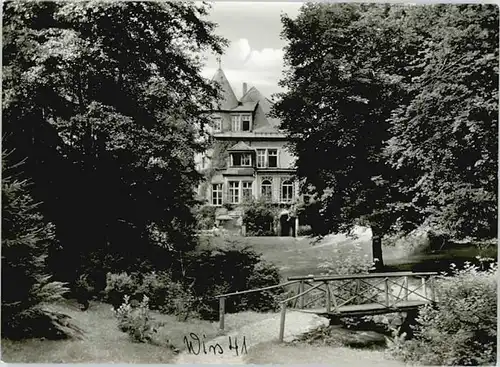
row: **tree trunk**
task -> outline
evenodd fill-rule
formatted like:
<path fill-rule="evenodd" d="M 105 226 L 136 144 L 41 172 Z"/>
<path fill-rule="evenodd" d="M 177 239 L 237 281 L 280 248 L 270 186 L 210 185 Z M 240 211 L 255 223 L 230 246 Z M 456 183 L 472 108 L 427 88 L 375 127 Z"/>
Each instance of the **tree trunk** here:
<path fill-rule="evenodd" d="M 373 227 L 372 229 L 372 254 L 373 260 L 375 264 L 375 270 L 378 271 L 382 270 L 384 266 L 383 262 L 382 249 L 382 237 L 378 232 L 373 230 Z"/>

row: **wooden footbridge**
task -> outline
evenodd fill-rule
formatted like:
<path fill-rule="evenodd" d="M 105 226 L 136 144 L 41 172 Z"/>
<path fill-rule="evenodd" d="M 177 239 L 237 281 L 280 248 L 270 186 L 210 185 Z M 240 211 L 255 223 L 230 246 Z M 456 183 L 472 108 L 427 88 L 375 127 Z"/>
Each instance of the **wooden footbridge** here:
<path fill-rule="evenodd" d="M 435 284 L 436 272 L 392 272 L 390 273 L 378 273 L 347 275 L 323 276 L 305 276 L 289 277 L 287 282 L 267 287 L 219 295 L 219 315 L 220 329 L 224 330 L 225 300 L 229 297 L 238 296 L 250 293 L 267 291 L 278 288 L 284 288 L 286 298 L 280 301 L 281 309 L 281 317 L 279 335 L 279 340 L 283 341 L 287 309 L 330 317 L 355 316 L 364 316 L 388 313 L 413 311 L 424 305 L 438 302 Z"/>

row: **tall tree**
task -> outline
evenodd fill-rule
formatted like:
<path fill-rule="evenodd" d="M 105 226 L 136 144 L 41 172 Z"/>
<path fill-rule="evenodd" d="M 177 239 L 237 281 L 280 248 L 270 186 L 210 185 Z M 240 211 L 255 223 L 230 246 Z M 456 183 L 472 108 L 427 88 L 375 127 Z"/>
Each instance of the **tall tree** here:
<path fill-rule="evenodd" d="M 195 242 L 193 217 L 190 208 L 194 202 L 193 187 L 200 178 L 194 167 L 193 155 L 204 147 L 197 138 L 207 120 L 202 111 L 208 109 L 218 90 L 200 76 L 200 51 L 220 52 L 225 40 L 213 35 L 215 25 L 204 20 L 208 7 L 187 2 L 4 2 L 3 43 L 3 130 L 8 136 L 6 146 L 16 148 L 15 155 L 27 157 L 25 172 L 34 181 L 33 196 L 42 202 L 41 211 L 56 227 L 56 235 L 62 247 L 50 257 L 59 279 L 72 280 L 88 268 L 93 268 L 103 281 L 105 272 L 111 269 L 133 269 L 145 263 L 159 267 L 170 266 L 173 249 L 181 251 L 192 248 Z"/>
<path fill-rule="evenodd" d="M 54 234 L 53 225 L 44 221 L 43 216 L 38 212 L 36 204 L 28 193 L 27 188 L 28 183 L 13 176 L 11 171 L 17 166 L 9 164 L 7 155 L 3 151 L 2 156 L 2 301 L 1 309 L 2 313 L 2 337 L 19 338 L 30 336 L 45 336 L 47 330 L 39 329 L 39 321 L 44 315 L 43 302 L 50 302 L 60 299 L 67 290 L 61 282 L 53 282 L 48 274 L 45 261 L 49 247 L 54 245 Z"/>
<path fill-rule="evenodd" d="M 318 234 L 348 229 L 356 223 L 365 223 L 373 229 L 373 257 L 381 259 L 381 246 L 379 236 L 390 230 L 410 231 L 425 222 L 457 236 L 490 237 L 496 234 L 497 143 L 498 13 L 494 6 L 462 6 L 450 5 L 416 6 L 307 4 L 295 20 L 283 17 L 283 36 L 288 42 L 285 57 L 287 70 L 281 84 L 289 90 L 281 95 L 274 111 L 282 120 L 298 158 L 297 162 L 298 174 L 317 196 L 314 206 L 319 208 L 323 226 L 314 230 Z"/>
<path fill-rule="evenodd" d="M 411 179 L 398 186 L 400 190 L 408 192 L 413 198 L 414 205 L 419 208 L 429 225 L 456 238 L 490 239 L 497 237 L 498 143 L 498 98 L 499 26 L 498 7 L 491 5 L 469 5 L 453 6 L 438 5 L 430 7 L 415 7 L 407 16 L 408 29 L 413 29 L 412 36 L 423 46 L 409 66 L 418 77 L 403 85 L 408 98 L 395 111 L 390 121 L 392 138 L 389 142 L 387 150 L 390 163 L 398 170 L 405 169 L 415 172 Z"/>
<path fill-rule="evenodd" d="M 358 4 L 306 4 L 295 20 L 284 16 L 282 37 L 288 42 L 285 51 L 285 64 L 287 69 L 280 85 L 288 90 L 281 94 L 273 112 L 283 121 L 281 127 L 287 132 L 293 150 L 297 156 L 297 174 L 316 195 L 315 205 L 320 209 L 321 225 L 313 228 L 316 234 L 322 235 L 342 230 L 349 230 L 356 224 L 368 225 L 373 231 L 373 256 L 378 267 L 382 266 L 381 236 L 390 229 L 395 221 L 393 208 L 388 207 L 388 203 L 398 201 L 399 192 L 393 190 L 391 183 L 394 174 L 383 158 L 384 145 L 389 136 L 387 120 L 398 103 L 398 80 L 390 68 L 380 66 L 393 64 L 393 70 L 404 62 L 405 56 L 398 41 L 402 38 L 394 26 L 402 12 L 401 8 L 376 5 L 367 6 Z"/>

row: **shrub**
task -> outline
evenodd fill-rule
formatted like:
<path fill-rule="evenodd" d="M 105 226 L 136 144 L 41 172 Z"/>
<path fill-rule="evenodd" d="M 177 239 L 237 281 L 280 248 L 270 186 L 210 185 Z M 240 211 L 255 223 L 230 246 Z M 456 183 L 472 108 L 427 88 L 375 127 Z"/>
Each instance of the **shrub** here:
<path fill-rule="evenodd" d="M 129 297 L 130 302 L 133 303 L 146 297 L 148 298 L 148 307 L 163 313 L 176 315 L 180 319 L 185 320 L 190 316 L 195 316 L 195 297 L 182 283 L 173 281 L 170 273 L 165 271 L 159 272 L 152 272 L 141 275 L 136 274 L 130 275 L 126 273 L 116 274 L 108 274 L 105 292 L 107 301 L 113 305 L 115 309 L 120 306 L 125 296 Z"/>
<path fill-rule="evenodd" d="M 217 319 L 219 303 L 214 297 L 220 294 L 279 284 L 279 270 L 274 265 L 264 262 L 261 258 L 252 248 L 233 241 L 227 241 L 225 247 L 214 249 L 207 249 L 191 254 L 187 268 L 186 277 L 196 279 L 191 289 L 196 297 L 196 309 L 203 318 L 213 320 Z M 281 288 L 265 293 L 259 292 L 237 297 L 232 297 L 226 300 L 226 312 L 230 313 L 248 310 L 266 311 L 277 307 L 277 303 L 273 296 L 282 293 Z"/>
<path fill-rule="evenodd" d="M 250 236 L 270 236 L 274 235 L 274 221 L 276 216 L 276 212 L 274 208 L 271 204 L 258 201 L 247 203 L 243 218 L 243 222 L 246 227 L 246 233 Z"/>
<path fill-rule="evenodd" d="M 206 205 L 198 207 L 195 211 L 195 215 L 198 229 L 203 230 L 209 230 L 215 227 L 215 215 L 216 207 Z"/>
<path fill-rule="evenodd" d="M 105 290 L 106 300 L 116 308 L 120 306 L 125 295 L 135 295 L 139 287 L 139 282 L 137 278 L 124 272 L 124 273 L 117 274 L 107 273 L 107 282 Z"/>
<path fill-rule="evenodd" d="M 260 261 L 254 267 L 247 281 L 247 289 L 263 288 L 272 285 L 279 284 L 281 279 L 278 268 L 274 265 L 272 263 Z M 240 307 L 247 309 L 264 312 L 277 310 L 278 306 L 278 297 L 281 292 L 274 289 L 258 292 L 257 296 L 250 294 L 243 297 Z"/>
<path fill-rule="evenodd" d="M 496 363 L 497 317 L 497 265 L 492 266 L 486 271 L 480 271 L 478 267 L 467 264 L 463 270 L 452 269 L 454 274 L 450 277 L 446 277 L 437 282 L 437 289 L 439 300 L 436 307 L 426 306 L 421 309 L 418 316 L 413 339 L 396 338 L 390 342 L 389 350 L 392 355 L 404 361 L 428 365 L 492 365 Z"/>
<path fill-rule="evenodd" d="M 300 236 L 307 236 L 312 234 L 312 227 L 309 225 L 299 225 L 299 227 L 297 231 L 297 235 Z"/>
<path fill-rule="evenodd" d="M 149 305 L 149 300 L 147 296 L 144 296 L 142 300 L 135 309 L 131 304 L 129 295 L 125 295 L 123 304 L 116 310 L 113 311 L 118 321 L 118 326 L 120 330 L 129 334 L 133 341 L 145 343 L 148 342 L 153 342 L 153 336 L 163 325 L 155 321 L 150 314 Z"/>
<path fill-rule="evenodd" d="M 150 302 L 149 302 L 151 309 L 157 310 L 166 314 L 173 314 L 177 316 L 181 319 L 185 320 L 194 314 L 194 305 L 195 297 L 185 287 L 182 283 L 173 281 L 170 273 L 164 271 L 162 272 L 153 272 L 145 274 L 135 293 L 136 298 L 147 296 Z"/>
<path fill-rule="evenodd" d="M 89 306 L 89 302 L 94 292 L 95 288 L 91 282 L 89 278 L 88 274 L 81 274 L 76 280 L 72 288 L 73 294 L 77 300 L 82 306 L 82 310 L 87 310 Z"/>

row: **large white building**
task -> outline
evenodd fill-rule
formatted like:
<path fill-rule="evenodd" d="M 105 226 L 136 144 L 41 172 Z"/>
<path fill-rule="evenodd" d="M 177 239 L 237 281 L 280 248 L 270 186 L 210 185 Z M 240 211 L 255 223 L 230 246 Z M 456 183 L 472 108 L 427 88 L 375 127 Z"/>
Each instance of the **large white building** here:
<path fill-rule="evenodd" d="M 243 84 L 242 98 L 238 100 L 223 70 L 219 68 L 213 78 L 221 85 L 223 97 L 211 112 L 212 120 L 212 146 L 205 154 L 197 156 L 196 161 L 198 170 L 205 173 L 208 181 L 199 187 L 199 194 L 207 204 L 220 208 L 217 212 L 217 219 L 231 223 L 237 227 L 241 225 L 242 204 L 251 200 L 261 200 L 269 202 L 280 208 L 280 217 L 275 231 L 282 235 L 294 234 L 298 225 L 296 218 L 290 217 L 290 208 L 298 199 L 298 183 L 293 179 L 294 169 L 294 156 L 286 149 L 287 138 L 279 129 L 279 120 L 269 117 L 272 103 L 254 87 L 247 89 L 247 83 Z"/>

